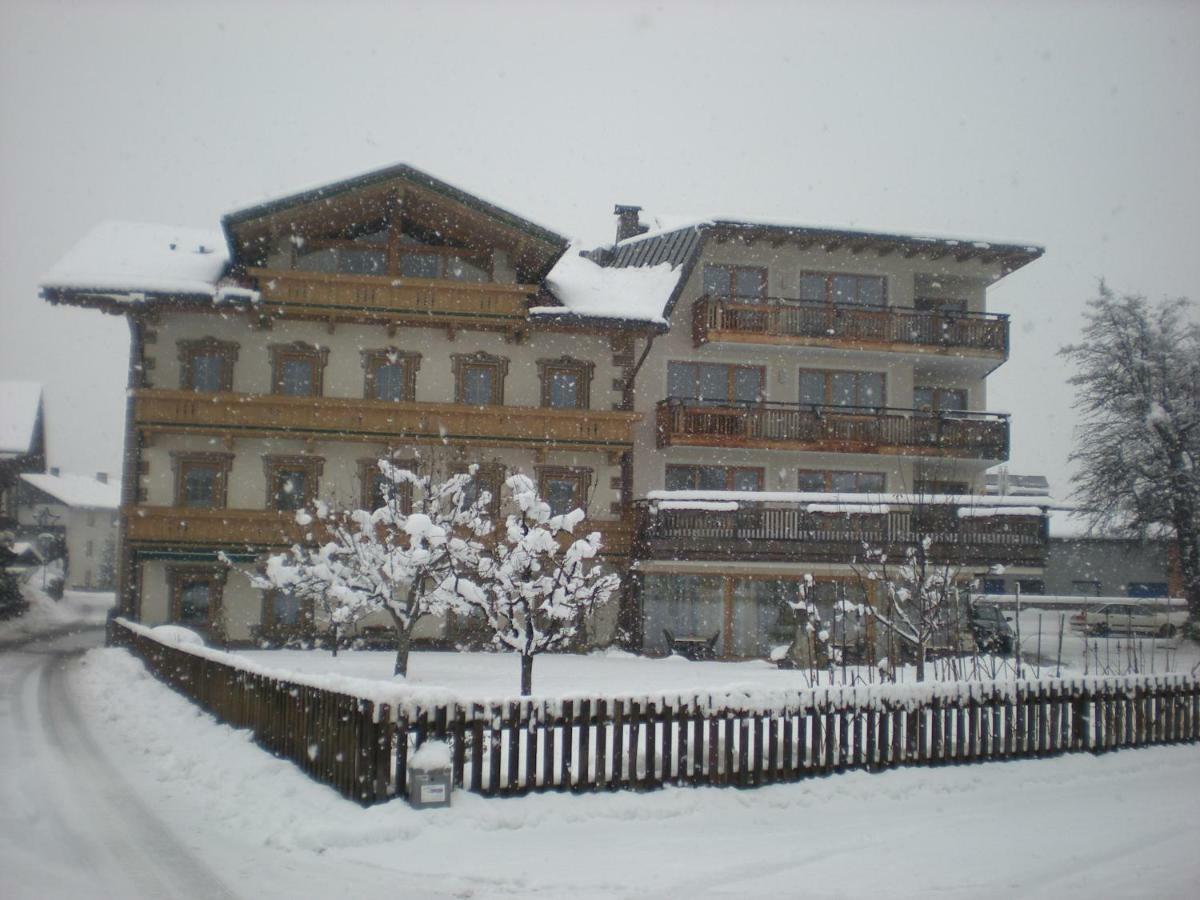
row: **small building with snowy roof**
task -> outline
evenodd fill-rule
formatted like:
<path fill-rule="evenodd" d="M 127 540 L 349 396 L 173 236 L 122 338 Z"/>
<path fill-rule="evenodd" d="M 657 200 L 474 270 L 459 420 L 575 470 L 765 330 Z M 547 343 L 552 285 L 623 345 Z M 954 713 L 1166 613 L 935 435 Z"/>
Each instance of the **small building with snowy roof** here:
<path fill-rule="evenodd" d="M 17 519 L 19 532 L 28 539 L 37 540 L 48 533 L 57 539 L 66 562 L 65 569 L 66 587 L 83 590 L 112 590 L 115 586 L 121 482 L 108 479 L 107 473 L 100 472 L 94 477 L 61 473 L 53 467 L 48 473 L 22 473 Z"/>
<path fill-rule="evenodd" d="M 41 472 L 45 468 L 46 458 L 42 386 L 36 382 L 18 381 L 0 381 L 0 530 L 8 530 L 16 526 L 19 477 L 22 472 Z"/>

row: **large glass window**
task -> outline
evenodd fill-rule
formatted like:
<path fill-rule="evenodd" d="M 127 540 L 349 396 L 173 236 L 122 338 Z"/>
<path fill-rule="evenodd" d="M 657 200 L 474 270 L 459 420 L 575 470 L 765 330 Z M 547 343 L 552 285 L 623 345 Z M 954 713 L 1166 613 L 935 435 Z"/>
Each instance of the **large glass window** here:
<path fill-rule="evenodd" d="M 877 276 L 823 273 L 806 273 L 801 276 L 800 285 L 800 299 L 806 302 L 819 303 L 832 303 L 851 306 L 880 307 L 885 303 L 885 280 L 883 276 Z"/>
<path fill-rule="evenodd" d="M 800 470 L 798 474 L 798 489 L 802 491 L 848 493 L 882 493 L 886 488 L 886 473 L 876 472 L 813 470 Z"/>
<path fill-rule="evenodd" d="M 914 408 L 925 412 L 948 411 L 964 411 L 967 407 L 967 391 L 962 389 L 938 388 L 919 386 L 914 388 Z"/>
<path fill-rule="evenodd" d="M 350 274 L 373 275 L 385 275 L 387 271 L 387 255 L 385 249 L 353 249 L 339 248 L 337 252 L 338 272 Z"/>
<path fill-rule="evenodd" d="M 734 656 L 747 657 L 766 657 L 775 646 L 790 644 L 795 634 L 795 616 L 787 601 L 795 601 L 798 595 L 798 582 L 789 580 L 739 579 L 733 582 L 733 622 L 732 651 Z"/>
<path fill-rule="evenodd" d="M 760 267 L 732 266 L 723 265 L 706 265 L 703 274 L 704 294 L 718 297 L 751 300 L 765 299 L 767 294 L 767 269 Z"/>
<path fill-rule="evenodd" d="M 700 402 L 719 404 L 732 402 L 743 403 L 756 403 L 763 399 L 764 392 L 765 370 L 760 367 L 755 367 L 683 362 L 670 362 L 668 368 L 668 393 L 670 397 L 689 399 Z"/>
<path fill-rule="evenodd" d="M 403 277 L 420 278 L 438 278 L 441 274 L 441 255 L 433 253 L 418 253 L 406 252 L 400 258 L 400 273 Z"/>
<path fill-rule="evenodd" d="M 722 632 L 724 601 L 724 580 L 719 577 L 706 577 L 682 575 L 645 575 L 642 587 L 642 600 L 644 615 L 644 646 L 649 650 L 664 652 L 668 649 L 667 631 L 674 637 L 694 637 L 709 638 Z M 717 651 L 723 650 L 718 636 Z"/>
<path fill-rule="evenodd" d="M 715 491 L 733 490 L 740 491 L 762 491 L 763 469 L 757 468 L 719 466 L 667 465 L 665 482 L 667 490 L 692 490 Z"/>
<path fill-rule="evenodd" d="M 801 370 L 799 378 L 800 400 L 801 405 L 829 405 L 851 407 L 878 408 L 886 404 L 885 392 L 886 376 L 880 372 L 851 372 L 808 370 Z"/>

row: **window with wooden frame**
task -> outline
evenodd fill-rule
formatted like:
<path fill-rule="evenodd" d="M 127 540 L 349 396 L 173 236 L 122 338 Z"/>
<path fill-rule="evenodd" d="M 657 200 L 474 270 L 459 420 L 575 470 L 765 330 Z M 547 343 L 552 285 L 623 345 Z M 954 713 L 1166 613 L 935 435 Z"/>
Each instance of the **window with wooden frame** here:
<path fill-rule="evenodd" d="M 226 453 L 172 453 L 172 460 L 175 476 L 175 505 L 183 508 L 214 509 L 226 507 L 229 475 L 234 455 Z"/>
<path fill-rule="evenodd" d="M 386 349 L 363 351 L 364 371 L 364 398 L 396 402 L 411 402 L 415 400 L 415 388 L 416 376 L 421 360 L 421 354 L 390 348 Z"/>
<path fill-rule="evenodd" d="M 736 491 L 762 491 L 764 482 L 764 469 L 752 467 L 711 466 L 699 465 L 666 465 L 665 490 Z"/>
<path fill-rule="evenodd" d="M 914 387 L 914 409 L 927 413 L 947 411 L 963 411 L 967 409 L 967 389 L 938 388 L 923 386 Z"/>
<path fill-rule="evenodd" d="M 509 359 L 480 351 L 472 354 L 452 354 L 452 364 L 455 381 L 455 402 L 475 406 L 502 405 L 504 401 L 504 383 L 509 367 Z"/>
<path fill-rule="evenodd" d="M 277 510 L 300 510 L 311 505 L 317 494 L 319 478 L 323 470 L 323 458 L 307 456 L 264 456 L 263 461 L 267 484 L 266 508 Z"/>
<path fill-rule="evenodd" d="M 546 408 L 569 409 L 588 409 L 590 405 L 590 386 L 594 370 L 594 363 L 564 356 L 554 360 L 544 359 L 538 361 L 538 373 L 541 386 L 541 406 Z"/>
<path fill-rule="evenodd" d="M 936 479 L 919 479 L 914 482 L 914 493 L 918 495 L 965 495 L 970 493 L 968 482 Z"/>
<path fill-rule="evenodd" d="M 936 297 L 919 296 L 915 299 L 914 306 L 917 311 L 931 314 L 950 315 L 965 313 L 968 307 L 966 300 L 962 298 Z"/>
<path fill-rule="evenodd" d="M 879 372 L 813 370 L 801 369 L 799 377 L 800 403 L 805 406 L 833 406 L 878 408 L 886 406 L 886 374 Z"/>
<path fill-rule="evenodd" d="M 762 402 L 764 396 L 766 376 L 766 367 L 686 362 L 668 362 L 668 396 L 705 404 L 719 405 L 732 403 L 745 404 Z"/>
<path fill-rule="evenodd" d="M 373 511 L 381 508 L 386 504 L 390 488 L 394 489 L 401 513 L 408 515 L 412 511 L 413 487 L 411 483 L 394 484 L 380 471 L 378 458 L 359 459 L 358 467 L 359 473 L 360 497 L 363 509 Z M 393 460 L 394 466 L 416 472 L 418 464 L 417 460 Z"/>
<path fill-rule="evenodd" d="M 490 261 L 486 255 L 459 248 L 425 245 L 401 244 L 397 260 L 398 274 L 405 278 L 443 279 L 476 283 L 487 283 L 492 279 Z"/>
<path fill-rule="evenodd" d="M 490 497 L 487 507 L 488 514 L 492 521 L 493 526 L 499 524 L 499 515 L 501 504 L 501 493 L 506 477 L 506 469 L 502 463 L 482 463 L 477 465 L 475 475 L 466 487 L 465 492 L 468 503 L 473 503 L 480 493 L 486 491 Z M 461 474 L 469 470 L 469 465 L 465 463 L 456 463 L 451 466 L 451 474 Z"/>
<path fill-rule="evenodd" d="M 328 359 L 329 349 L 300 342 L 284 345 L 273 345 L 269 349 L 272 371 L 272 390 L 274 394 L 290 396 L 321 396 L 323 392 L 323 372 Z"/>
<path fill-rule="evenodd" d="M 553 515 L 563 515 L 577 509 L 587 510 L 589 491 L 593 472 L 590 468 L 545 466 L 537 468 L 539 497 L 548 504 Z"/>
<path fill-rule="evenodd" d="M 884 276 L 818 272 L 804 272 L 800 278 L 800 301 L 808 303 L 826 303 L 839 305 L 863 307 L 883 307 L 886 302 L 886 280 Z"/>
<path fill-rule="evenodd" d="M 167 573 L 170 596 L 170 620 L 174 623 L 193 628 L 209 629 L 219 627 L 222 595 L 226 577 L 225 567 L 205 566 L 168 566 Z"/>
<path fill-rule="evenodd" d="M 207 337 L 195 340 L 181 340 L 177 342 L 178 356 L 180 364 L 180 389 L 184 390 L 209 393 L 233 391 L 233 372 L 238 353 L 238 344 Z"/>
<path fill-rule="evenodd" d="M 298 634 L 308 631 L 313 624 L 314 606 L 312 598 L 304 597 L 293 591 L 276 589 L 265 591 L 263 599 L 262 624 L 264 631 Z"/>
<path fill-rule="evenodd" d="M 834 493 L 882 493 L 886 487 L 886 474 L 879 472 L 869 472 L 834 470 L 810 470 L 800 469 L 798 475 L 798 490 L 807 492 Z"/>
<path fill-rule="evenodd" d="M 705 295 L 738 300 L 764 300 L 767 296 L 767 268 L 761 267 L 709 264 L 704 267 L 703 278 L 703 291 Z"/>

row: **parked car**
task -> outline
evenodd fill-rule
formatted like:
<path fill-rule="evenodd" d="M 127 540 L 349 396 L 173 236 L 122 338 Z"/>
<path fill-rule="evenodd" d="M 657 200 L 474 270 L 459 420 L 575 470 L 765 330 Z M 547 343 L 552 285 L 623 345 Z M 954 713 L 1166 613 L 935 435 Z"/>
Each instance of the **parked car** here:
<path fill-rule="evenodd" d="M 1188 616 L 1187 610 L 1131 602 L 1127 603 L 1111 603 L 1091 608 L 1086 608 L 1071 617 L 1071 624 L 1074 629 L 1085 634 L 1104 636 L 1111 634 L 1135 634 L 1165 637 L 1173 637 L 1186 627 Z"/>
<path fill-rule="evenodd" d="M 981 651 L 1003 654 L 1012 653 L 1014 637 L 1008 620 L 997 606 L 987 603 L 974 603 L 971 608 L 970 626 L 977 646 Z"/>

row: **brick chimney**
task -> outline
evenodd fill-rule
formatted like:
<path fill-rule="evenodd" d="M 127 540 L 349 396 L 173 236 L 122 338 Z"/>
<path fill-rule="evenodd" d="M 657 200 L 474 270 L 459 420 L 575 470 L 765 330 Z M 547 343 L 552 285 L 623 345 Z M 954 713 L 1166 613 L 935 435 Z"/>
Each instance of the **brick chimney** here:
<path fill-rule="evenodd" d="M 108 483 L 108 476 L 107 472 L 100 471 L 96 473 L 96 479 L 99 483 L 106 484 Z"/>
<path fill-rule="evenodd" d="M 616 205 L 613 212 L 618 218 L 616 237 L 617 242 L 645 233 L 649 230 L 648 226 L 640 224 L 639 218 L 640 206 L 626 205 Z"/>

